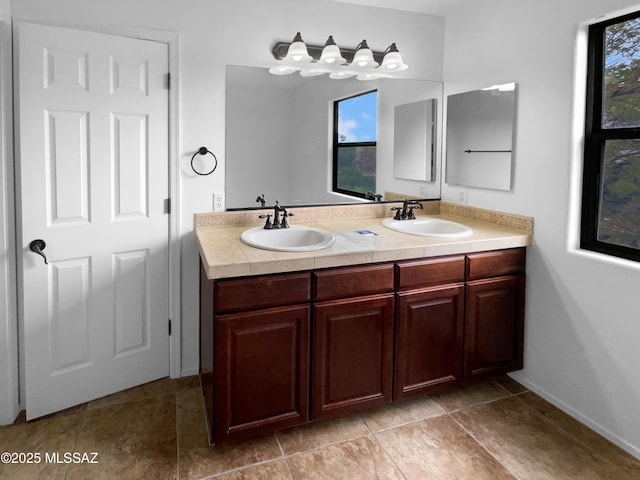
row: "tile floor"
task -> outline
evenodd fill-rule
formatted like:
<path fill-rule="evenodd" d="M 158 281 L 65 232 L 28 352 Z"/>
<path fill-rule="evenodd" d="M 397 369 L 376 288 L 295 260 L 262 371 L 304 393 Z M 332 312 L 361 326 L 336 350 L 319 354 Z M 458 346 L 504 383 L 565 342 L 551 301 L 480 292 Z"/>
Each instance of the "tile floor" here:
<path fill-rule="evenodd" d="M 0 464 L 0 479 L 152 479 L 287 480 L 342 479 L 353 480 L 396 479 L 411 480 L 450 479 L 496 480 L 597 479 L 615 480 L 640 479 L 640 462 L 507 377 L 501 377 L 461 388 L 441 395 L 419 398 L 341 419 L 308 424 L 242 443 L 213 446 L 208 445 L 198 378 L 191 377 L 177 380 L 164 379 L 104 398 L 31 422 L 20 417 L 13 426 L 0 427 L 0 452 L 22 452 L 41 453 L 41 463 L 26 465 Z M 64 464 L 64 452 L 97 453 L 97 464 Z M 58 452 L 61 463 L 45 462 L 45 455 Z"/>

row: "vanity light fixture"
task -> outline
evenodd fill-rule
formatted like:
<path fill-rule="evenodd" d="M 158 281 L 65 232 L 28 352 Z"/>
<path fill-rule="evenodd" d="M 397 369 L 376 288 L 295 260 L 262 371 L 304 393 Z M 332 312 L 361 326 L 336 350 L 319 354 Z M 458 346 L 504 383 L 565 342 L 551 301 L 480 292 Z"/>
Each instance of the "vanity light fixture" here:
<path fill-rule="evenodd" d="M 365 39 L 354 49 L 340 49 L 330 35 L 323 47 L 314 45 L 306 45 L 302 39 L 300 32 L 298 32 L 291 43 L 279 42 L 274 45 L 272 52 L 276 59 L 282 63 L 269 69 L 270 73 L 277 75 L 287 75 L 298 71 L 302 77 L 311 77 L 326 74 L 333 79 L 342 79 L 357 76 L 357 80 L 371 80 L 383 77 L 393 77 L 396 73 L 407 69 L 409 65 L 405 64 L 394 42 L 383 52 L 371 51 Z"/>

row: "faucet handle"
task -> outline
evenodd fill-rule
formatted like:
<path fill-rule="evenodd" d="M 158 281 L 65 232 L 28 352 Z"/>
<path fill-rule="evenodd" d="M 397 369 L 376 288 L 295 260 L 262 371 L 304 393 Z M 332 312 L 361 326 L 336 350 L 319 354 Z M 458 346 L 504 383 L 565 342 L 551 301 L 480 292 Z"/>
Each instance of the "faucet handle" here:
<path fill-rule="evenodd" d="M 395 211 L 397 211 L 396 212 L 393 218 L 395 219 L 393 220 L 401 220 L 401 213 L 403 209 L 402 207 L 393 207 L 389 210 Z"/>
<path fill-rule="evenodd" d="M 257 217 L 261 219 L 266 218 L 266 220 L 265 224 L 263 228 L 266 229 L 272 229 L 273 227 L 272 223 L 271 222 L 271 214 L 267 214 L 263 215 L 260 215 Z"/>
<path fill-rule="evenodd" d="M 289 226 L 288 222 L 287 221 L 287 217 L 290 217 L 295 215 L 292 213 L 287 212 L 287 210 L 285 209 L 283 209 L 282 219 L 280 224 L 280 228 L 288 228 Z"/>

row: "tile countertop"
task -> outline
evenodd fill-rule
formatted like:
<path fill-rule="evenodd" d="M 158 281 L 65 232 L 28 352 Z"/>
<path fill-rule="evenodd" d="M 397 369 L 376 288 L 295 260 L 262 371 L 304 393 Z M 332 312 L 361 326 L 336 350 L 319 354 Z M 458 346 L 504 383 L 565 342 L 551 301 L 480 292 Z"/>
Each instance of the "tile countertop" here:
<path fill-rule="evenodd" d="M 301 224 L 323 228 L 332 232 L 336 239 L 335 244 L 329 248 L 308 252 L 277 252 L 250 247 L 240 240 L 240 235 L 245 229 L 255 227 L 259 224 L 240 225 L 196 226 L 196 237 L 202 263 L 208 278 L 213 279 L 305 270 L 456 254 L 529 246 L 532 238 L 532 220 L 526 224 L 531 228 L 519 229 L 469 217 L 482 217 L 482 215 L 467 215 L 470 207 L 466 207 L 464 212 L 452 208 L 457 215 L 446 213 L 429 213 L 428 216 L 459 222 L 473 229 L 473 235 L 463 238 L 434 238 L 406 234 L 394 231 L 381 225 L 382 218 L 363 218 L 331 219 L 301 222 Z M 489 220 L 495 220 L 495 215 L 502 217 L 510 215 L 490 211 Z M 360 230 L 368 230 L 378 235 L 359 235 Z M 516 216 L 519 221 L 530 218 Z"/>

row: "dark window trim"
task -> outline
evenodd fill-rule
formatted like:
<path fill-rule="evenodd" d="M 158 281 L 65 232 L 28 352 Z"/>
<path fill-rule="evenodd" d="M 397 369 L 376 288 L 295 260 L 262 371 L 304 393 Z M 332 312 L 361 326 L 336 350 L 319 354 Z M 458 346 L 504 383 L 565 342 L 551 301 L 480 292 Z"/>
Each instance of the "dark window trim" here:
<path fill-rule="evenodd" d="M 377 148 L 377 141 L 371 142 L 346 142 L 340 143 L 338 140 L 338 120 L 339 122 L 338 107 L 339 103 L 350 99 L 369 94 L 377 91 L 377 89 L 373 89 L 356 94 L 333 101 L 333 132 L 332 165 L 332 192 L 338 193 L 360 198 L 366 198 L 366 193 L 362 193 L 338 188 L 338 149 L 344 147 L 373 146 Z"/>
<path fill-rule="evenodd" d="M 602 157 L 606 140 L 629 139 L 640 138 L 640 128 L 602 128 L 604 53 L 604 36 L 606 28 L 612 25 L 640 17 L 640 12 L 636 12 L 599 23 L 591 25 L 588 32 L 588 51 L 585 122 L 585 134 L 583 168 L 580 248 L 626 259 L 640 261 L 640 250 L 624 246 L 602 242 L 597 239 L 597 231 L 599 215 L 600 189 L 602 173 Z"/>

